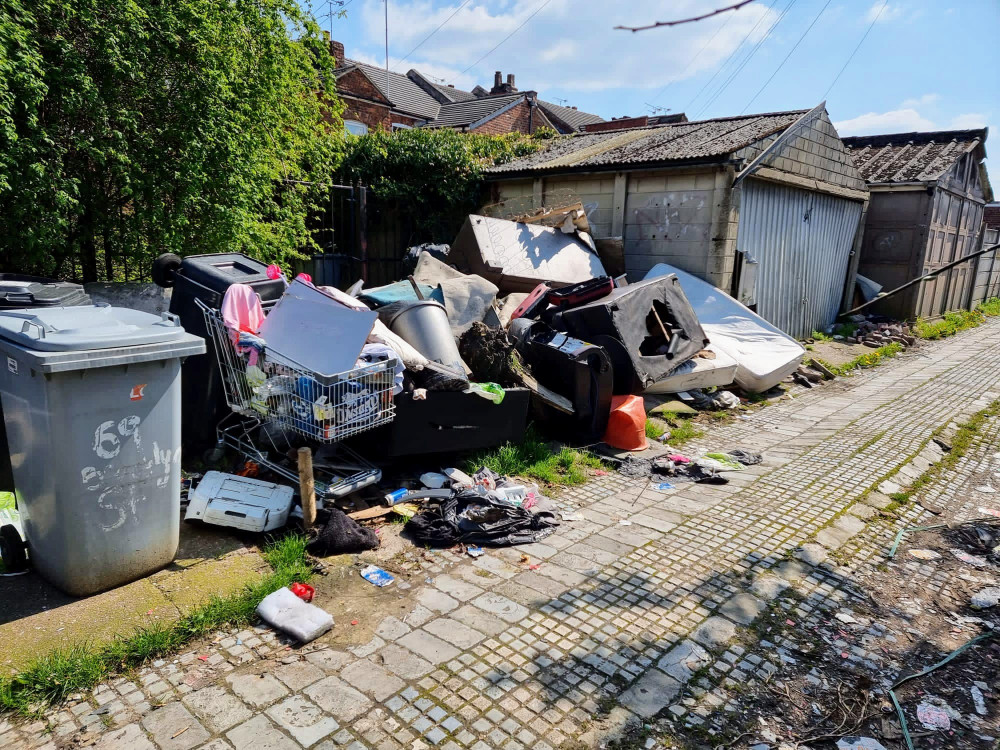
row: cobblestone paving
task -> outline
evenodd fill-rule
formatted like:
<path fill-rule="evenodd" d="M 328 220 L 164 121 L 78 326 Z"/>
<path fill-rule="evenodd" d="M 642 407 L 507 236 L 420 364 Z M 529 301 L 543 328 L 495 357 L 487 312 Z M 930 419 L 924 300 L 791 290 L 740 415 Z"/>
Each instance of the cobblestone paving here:
<path fill-rule="evenodd" d="M 341 651 L 316 643 L 295 651 L 267 627 L 220 635 L 211 646 L 151 665 L 133 678 L 116 680 L 26 726 L 0 719 L 0 748 L 60 747 L 81 740 L 101 749 L 283 748 L 556 748 L 570 741 L 594 747 L 618 727 L 662 714 L 692 729 L 726 708 L 732 686 L 772 674 L 782 666 L 781 644 L 736 645 L 765 606 L 787 607 L 800 618 L 849 598 L 857 567 L 885 548 L 890 526 L 864 524 L 873 507 L 889 501 L 877 492 L 858 501 L 873 486 L 891 492 L 940 456 L 929 439 L 936 428 L 962 420 L 1000 396 L 1000 321 L 887 363 L 879 369 L 817 388 L 708 432 L 685 452 L 741 448 L 765 452 L 765 463 L 734 475 L 725 487 L 690 485 L 662 493 L 649 482 L 605 476 L 559 500 L 583 515 L 540 543 L 469 560 L 448 552 L 429 554 L 413 610 L 381 621 L 371 643 Z M 522 550 L 541 563 L 536 571 L 518 564 Z M 903 513 L 903 525 L 922 520 L 918 505 Z M 791 585 L 807 599 L 780 598 Z M 935 490 L 945 504 L 954 498 L 947 487 Z"/>

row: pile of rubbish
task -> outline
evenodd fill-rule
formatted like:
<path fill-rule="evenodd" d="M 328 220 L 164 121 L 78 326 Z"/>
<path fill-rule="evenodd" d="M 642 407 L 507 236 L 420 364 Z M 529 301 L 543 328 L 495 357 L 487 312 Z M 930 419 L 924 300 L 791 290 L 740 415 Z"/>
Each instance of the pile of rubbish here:
<path fill-rule="evenodd" d="M 908 324 L 889 319 L 883 316 L 855 314 L 846 318 L 857 327 L 851 336 L 833 335 L 834 340 L 842 340 L 852 343 L 863 344 L 872 348 L 878 348 L 894 342 L 906 347 L 914 345 L 916 341 Z"/>

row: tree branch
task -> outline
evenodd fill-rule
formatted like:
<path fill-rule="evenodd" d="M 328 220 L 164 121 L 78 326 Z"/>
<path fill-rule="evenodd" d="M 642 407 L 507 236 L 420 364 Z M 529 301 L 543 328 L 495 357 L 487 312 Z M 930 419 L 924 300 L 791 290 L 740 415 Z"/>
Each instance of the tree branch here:
<path fill-rule="evenodd" d="M 659 21 L 648 25 L 635 27 L 621 26 L 615 26 L 614 30 L 625 30 L 635 32 L 662 27 L 669 27 L 703 20 L 725 12 L 737 10 L 753 1 L 754 0 L 742 0 L 732 5 L 717 9 L 699 16 L 670 21 Z"/>

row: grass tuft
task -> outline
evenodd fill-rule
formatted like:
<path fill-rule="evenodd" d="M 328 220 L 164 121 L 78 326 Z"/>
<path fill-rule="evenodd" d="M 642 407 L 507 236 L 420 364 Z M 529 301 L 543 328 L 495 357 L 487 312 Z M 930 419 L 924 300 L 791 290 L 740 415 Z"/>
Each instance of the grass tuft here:
<path fill-rule="evenodd" d="M 529 427 L 523 440 L 516 444 L 509 443 L 494 449 L 476 454 L 465 463 L 465 470 L 471 473 L 484 466 L 501 475 L 523 477 L 550 484 L 557 484 L 573 486 L 585 483 L 588 478 L 586 470 L 607 468 L 600 459 L 585 451 L 566 447 L 554 453 L 549 444 L 543 440 L 533 428 Z"/>
<path fill-rule="evenodd" d="M 892 342 L 857 357 L 844 364 L 836 365 L 814 358 L 836 375 L 843 376 L 857 369 L 867 369 L 878 366 L 883 360 L 891 358 L 904 351 L 903 345 L 897 342 Z"/>
<path fill-rule="evenodd" d="M 659 420 L 649 419 L 647 418 L 645 425 L 645 434 L 648 439 L 657 440 L 666 433 L 667 429 Z"/>
<path fill-rule="evenodd" d="M 89 690 L 111 675 L 137 668 L 153 659 L 173 653 L 186 643 L 218 628 L 248 625 L 255 620 L 255 610 L 261 599 L 276 590 L 297 581 L 307 581 L 311 576 L 312 570 L 305 557 L 306 538 L 292 534 L 272 542 L 265 548 L 263 555 L 272 568 L 271 572 L 228 596 L 216 596 L 174 623 L 159 623 L 135 629 L 131 634 L 119 636 L 109 643 L 96 648 L 86 643 L 43 655 L 14 676 L 0 677 L 0 713 L 14 713 L 37 717 L 46 706 L 63 701 L 69 694 Z"/>

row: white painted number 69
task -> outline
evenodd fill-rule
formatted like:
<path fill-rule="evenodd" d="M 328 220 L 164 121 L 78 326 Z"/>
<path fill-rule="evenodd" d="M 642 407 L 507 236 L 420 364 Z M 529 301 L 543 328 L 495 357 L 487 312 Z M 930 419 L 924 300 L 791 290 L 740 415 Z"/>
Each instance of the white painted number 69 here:
<path fill-rule="evenodd" d="M 121 447 L 120 437 L 126 437 L 132 434 L 138 443 L 137 429 L 140 420 L 138 416 L 132 416 L 120 420 L 115 431 L 115 422 L 111 420 L 103 422 L 96 430 L 93 448 L 94 452 L 101 458 L 109 460 L 114 458 L 120 453 Z"/>

